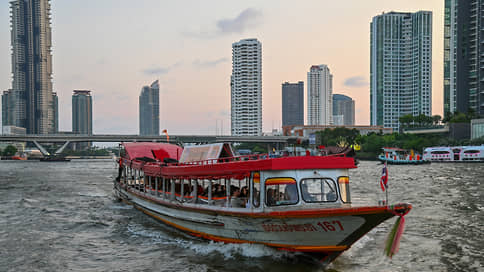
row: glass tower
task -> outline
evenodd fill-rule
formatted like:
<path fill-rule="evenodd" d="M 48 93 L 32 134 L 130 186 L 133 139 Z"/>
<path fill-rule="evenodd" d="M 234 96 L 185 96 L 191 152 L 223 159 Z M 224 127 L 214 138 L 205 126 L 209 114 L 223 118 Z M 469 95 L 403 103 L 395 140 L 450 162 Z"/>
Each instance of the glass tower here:
<path fill-rule="evenodd" d="M 432 111 L 431 105 L 432 79 L 432 13 L 428 11 L 420 11 L 415 13 L 407 13 L 395 12 L 385 13 L 374 17 L 370 26 L 371 31 L 370 94 L 371 125 L 378 125 L 398 131 L 400 129 L 399 118 L 403 115 L 411 114 L 415 116 L 423 114 L 431 117 Z"/>
<path fill-rule="evenodd" d="M 159 81 L 155 80 L 150 86 L 144 86 L 141 91 L 139 98 L 139 123 L 140 127 L 139 132 L 140 135 L 159 135 L 159 121 L 160 123 L 159 114 Z"/>
<path fill-rule="evenodd" d="M 297 83 L 290 83 L 286 82 L 282 84 L 282 126 L 295 125 L 304 125 L 304 81 L 300 81 Z"/>
<path fill-rule="evenodd" d="M 445 0 L 444 33 L 444 114 L 445 116 L 456 111 L 466 113 L 471 110 L 480 115 L 484 115 L 484 36 L 483 31 L 484 23 L 484 0 Z"/>
<path fill-rule="evenodd" d="M 11 34 L 12 56 L 12 68 L 13 78 L 11 90 L 4 92 L 2 102 L 2 106 L 5 110 L 6 116 L 2 126 L 14 126 L 26 128 L 27 134 L 47 134 L 55 132 L 54 109 L 54 99 L 52 91 L 52 66 L 51 43 L 50 8 L 50 0 L 15 0 L 10 2 L 11 6 Z"/>

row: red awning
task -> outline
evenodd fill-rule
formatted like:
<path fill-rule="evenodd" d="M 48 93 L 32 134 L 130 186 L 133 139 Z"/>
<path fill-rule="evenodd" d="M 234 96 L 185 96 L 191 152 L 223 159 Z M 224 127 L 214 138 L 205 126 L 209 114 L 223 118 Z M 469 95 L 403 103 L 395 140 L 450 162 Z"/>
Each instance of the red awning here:
<path fill-rule="evenodd" d="M 123 143 L 124 148 L 125 147 L 127 158 L 132 160 L 138 158 L 146 157 L 163 161 L 164 158 L 170 158 L 174 159 L 179 160 L 183 150 L 181 147 L 176 145 L 163 143 L 143 142 L 136 142 L 132 143 Z"/>

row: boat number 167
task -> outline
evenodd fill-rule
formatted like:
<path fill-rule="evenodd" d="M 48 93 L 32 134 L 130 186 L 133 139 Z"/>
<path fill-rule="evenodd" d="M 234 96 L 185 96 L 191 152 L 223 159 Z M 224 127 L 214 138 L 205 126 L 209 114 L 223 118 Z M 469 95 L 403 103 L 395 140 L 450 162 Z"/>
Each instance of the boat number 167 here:
<path fill-rule="evenodd" d="M 321 227 L 325 232 L 332 231 L 343 231 L 344 229 L 340 221 L 336 220 L 332 221 L 328 221 L 318 222 L 317 225 Z"/>

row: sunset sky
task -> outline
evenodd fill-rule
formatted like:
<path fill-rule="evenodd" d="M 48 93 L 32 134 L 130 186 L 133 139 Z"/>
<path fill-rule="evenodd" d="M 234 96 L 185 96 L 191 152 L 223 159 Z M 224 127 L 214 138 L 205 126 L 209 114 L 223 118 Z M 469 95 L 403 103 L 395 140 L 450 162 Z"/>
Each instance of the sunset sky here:
<path fill-rule="evenodd" d="M 73 89 L 90 89 L 93 95 L 93 133 L 98 134 L 111 133 L 134 134 L 139 133 L 138 114 L 138 99 L 142 86 L 151 84 L 156 79 L 160 79 L 160 129 L 167 129 L 170 134 L 211 134 L 230 133 L 230 98 L 231 44 L 244 38 L 257 38 L 262 44 L 263 131 L 268 132 L 281 126 L 281 83 L 305 81 L 305 98 L 307 74 L 311 65 L 327 64 L 333 75 L 333 92 L 348 95 L 356 101 L 356 125 L 369 125 L 370 22 L 374 16 L 390 11 L 409 12 L 428 10 L 433 11 L 433 114 L 442 115 L 443 94 L 443 20 L 444 0 L 411 0 L 283 1 L 225 1 L 95 0 L 52 0 L 53 66 L 54 91 L 59 95 L 59 130 L 71 131 L 71 97 Z M 11 61 L 9 1 L 0 1 L 0 91 L 11 88 Z"/>

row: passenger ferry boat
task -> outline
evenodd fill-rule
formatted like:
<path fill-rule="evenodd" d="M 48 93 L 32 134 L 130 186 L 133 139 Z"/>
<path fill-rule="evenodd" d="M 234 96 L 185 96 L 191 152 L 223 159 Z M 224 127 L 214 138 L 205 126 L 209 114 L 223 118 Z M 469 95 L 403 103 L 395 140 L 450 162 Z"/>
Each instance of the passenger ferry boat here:
<path fill-rule="evenodd" d="M 402 203 L 390 206 L 366 206 L 356 207 L 351 205 L 348 169 L 356 168 L 354 158 L 341 155 L 319 156 L 301 156 L 273 158 L 267 155 L 235 156 L 229 144 L 217 144 L 182 147 L 163 143 L 138 143 L 122 143 L 123 150 L 119 162 L 119 174 L 114 183 L 114 193 L 117 198 L 132 205 L 146 214 L 191 235 L 214 241 L 228 243 L 254 243 L 288 251 L 303 252 L 326 264 L 333 260 L 373 228 L 393 216 L 403 216 L 411 209 L 411 205 Z"/>
<path fill-rule="evenodd" d="M 385 147 L 381 149 L 383 149 L 383 153 L 378 156 L 378 158 L 381 162 L 385 162 L 389 164 L 419 164 L 428 163 L 431 161 L 424 160 L 420 154 L 404 149 L 389 147 Z"/>
<path fill-rule="evenodd" d="M 428 161 L 437 162 L 484 162 L 484 145 L 479 146 L 467 146 L 445 147 L 431 147 L 425 148 L 423 156 L 424 160 Z"/>

